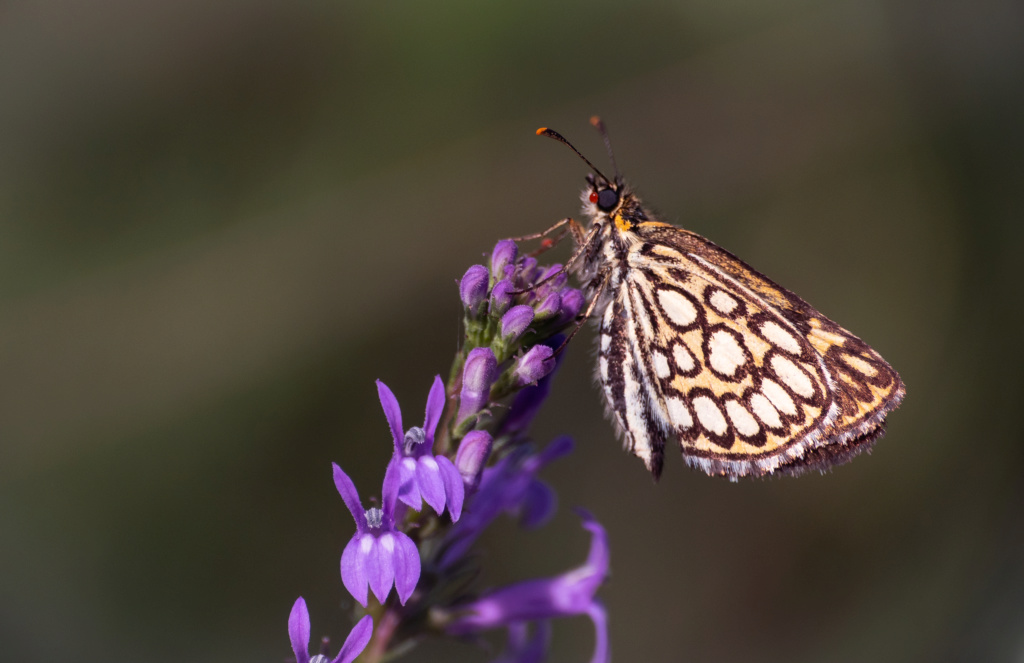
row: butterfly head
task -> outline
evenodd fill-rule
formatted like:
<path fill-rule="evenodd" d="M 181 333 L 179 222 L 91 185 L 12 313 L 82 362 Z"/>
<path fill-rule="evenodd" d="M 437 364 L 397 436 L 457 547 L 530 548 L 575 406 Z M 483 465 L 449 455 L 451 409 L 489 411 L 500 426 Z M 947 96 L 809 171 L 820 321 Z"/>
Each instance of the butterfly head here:
<path fill-rule="evenodd" d="M 555 131 L 545 127 L 538 129 L 536 134 L 546 136 L 565 144 L 577 154 L 594 171 L 586 176 L 588 186 L 583 192 L 584 209 L 595 225 L 613 222 L 620 231 L 628 231 L 637 223 L 646 219 L 640 203 L 624 183 L 616 165 L 606 130 L 600 118 L 593 116 L 590 123 L 601 133 L 608 150 L 609 157 L 615 170 L 615 178 L 611 179 L 606 176 L 561 135 Z"/>

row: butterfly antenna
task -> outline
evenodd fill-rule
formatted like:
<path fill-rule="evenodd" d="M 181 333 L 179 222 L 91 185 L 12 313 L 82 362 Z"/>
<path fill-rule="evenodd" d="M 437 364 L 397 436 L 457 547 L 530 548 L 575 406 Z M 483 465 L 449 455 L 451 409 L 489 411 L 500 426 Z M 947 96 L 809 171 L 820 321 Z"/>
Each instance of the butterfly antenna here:
<path fill-rule="evenodd" d="M 610 183 L 611 181 L 571 144 L 570 142 L 557 132 L 546 127 L 541 127 L 535 132 L 539 136 L 543 135 L 556 140 L 566 145 L 571 149 L 601 178 Z"/>
<path fill-rule="evenodd" d="M 604 141 L 609 158 L 616 176 L 616 182 L 621 181 L 621 175 L 616 162 L 613 152 L 609 136 L 605 125 L 599 116 L 595 115 L 590 118 L 590 123 L 597 129 Z"/>

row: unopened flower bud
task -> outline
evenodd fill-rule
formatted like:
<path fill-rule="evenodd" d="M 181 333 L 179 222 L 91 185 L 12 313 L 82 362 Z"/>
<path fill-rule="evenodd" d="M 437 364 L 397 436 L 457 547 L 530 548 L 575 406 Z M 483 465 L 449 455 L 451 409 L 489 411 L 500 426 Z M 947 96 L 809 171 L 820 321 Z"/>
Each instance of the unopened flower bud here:
<path fill-rule="evenodd" d="M 558 315 L 561 309 L 561 298 L 558 292 L 552 292 L 546 296 L 536 308 L 536 315 L 537 319 L 546 319 Z"/>
<path fill-rule="evenodd" d="M 582 310 L 585 303 L 584 297 L 581 291 L 577 289 L 567 289 L 562 291 L 561 296 L 561 308 L 559 316 L 560 323 L 567 324 L 575 320 Z"/>
<path fill-rule="evenodd" d="M 474 265 L 467 270 L 459 284 L 460 297 L 464 305 L 469 311 L 471 315 L 476 315 L 482 302 L 486 299 L 489 275 L 487 269 L 481 265 Z"/>
<path fill-rule="evenodd" d="M 457 420 L 461 421 L 483 409 L 489 401 L 490 389 L 496 377 L 497 360 L 493 352 L 490 348 L 476 348 L 470 351 L 464 366 L 460 404 Z"/>
<path fill-rule="evenodd" d="M 534 317 L 534 310 L 531 306 L 523 305 L 519 305 L 511 308 L 503 315 L 501 322 L 501 334 L 504 341 L 509 342 L 520 337 L 526 330 L 532 322 Z"/>
<path fill-rule="evenodd" d="M 511 281 L 507 279 L 502 279 L 495 284 L 491 292 L 489 311 L 492 316 L 501 316 L 508 310 L 513 300 L 513 295 L 511 294 L 515 289 Z"/>
<path fill-rule="evenodd" d="M 479 483 L 481 475 L 491 453 L 493 442 L 491 435 L 487 432 L 482 430 L 476 430 L 468 432 L 460 444 L 456 454 L 455 465 L 462 477 L 467 490 L 474 490 Z"/>
<path fill-rule="evenodd" d="M 547 375 L 554 369 L 556 362 L 553 349 L 545 345 L 535 345 L 521 357 L 517 361 L 514 372 L 516 386 L 525 386 L 536 382 Z"/>
<path fill-rule="evenodd" d="M 510 265 L 514 265 L 518 255 L 518 248 L 514 241 L 510 240 L 501 240 L 496 245 L 491 256 L 491 272 L 497 280 L 505 277 L 505 268 Z"/>

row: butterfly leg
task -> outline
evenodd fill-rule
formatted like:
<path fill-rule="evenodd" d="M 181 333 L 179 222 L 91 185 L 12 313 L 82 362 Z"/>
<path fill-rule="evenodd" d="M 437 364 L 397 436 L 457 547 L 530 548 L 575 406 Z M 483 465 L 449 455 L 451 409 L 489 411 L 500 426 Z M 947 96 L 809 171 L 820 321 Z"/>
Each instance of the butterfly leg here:
<path fill-rule="evenodd" d="M 544 231 L 527 235 L 509 238 L 508 239 L 518 242 L 523 241 L 528 241 L 543 238 L 557 229 L 567 224 L 575 224 L 580 225 L 570 217 L 566 217 L 556 223 Z"/>
<path fill-rule="evenodd" d="M 582 239 L 577 239 L 577 248 L 566 262 L 561 269 L 526 288 L 518 291 L 512 291 L 511 294 L 516 295 L 528 292 L 544 284 L 571 269 L 573 264 L 582 256 L 597 235 L 599 228 L 595 227 Z M 582 227 L 577 223 L 571 219 L 567 220 L 576 227 L 582 234 Z M 574 237 L 576 236 L 577 230 L 573 229 Z M 575 228 L 571 224 L 570 228 Z"/>

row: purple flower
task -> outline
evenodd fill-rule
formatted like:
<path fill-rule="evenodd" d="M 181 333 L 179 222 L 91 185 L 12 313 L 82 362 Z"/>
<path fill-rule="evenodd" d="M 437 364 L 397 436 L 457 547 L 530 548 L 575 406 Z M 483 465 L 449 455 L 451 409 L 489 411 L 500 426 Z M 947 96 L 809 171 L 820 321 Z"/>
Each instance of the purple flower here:
<path fill-rule="evenodd" d="M 556 367 L 556 360 L 552 348 L 546 345 L 535 345 L 517 360 L 514 370 L 514 377 L 516 386 L 524 386 L 532 384 L 549 374 Z"/>
<path fill-rule="evenodd" d="M 481 265 L 474 265 L 467 270 L 459 284 L 460 297 L 464 305 L 474 317 L 477 314 L 481 305 L 487 297 L 489 275 L 487 269 Z"/>
<path fill-rule="evenodd" d="M 383 604 L 393 583 L 403 605 L 416 587 L 420 573 L 420 559 L 417 547 L 408 536 L 395 528 L 394 513 L 401 481 L 399 465 L 394 457 L 388 466 L 382 489 L 382 507 L 364 511 L 354 484 L 337 464 L 333 464 L 334 480 L 338 491 L 355 520 L 357 531 L 345 547 L 341 560 L 341 573 L 344 585 L 356 600 L 365 607 L 367 603 L 367 586 Z"/>
<path fill-rule="evenodd" d="M 514 265 L 518 254 L 518 248 L 514 241 L 510 240 L 501 240 L 496 245 L 491 256 L 491 272 L 496 280 L 504 277 L 505 268 L 510 265 Z"/>
<path fill-rule="evenodd" d="M 456 454 L 455 464 L 463 479 L 467 490 L 472 491 L 478 486 L 483 470 L 489 458 L 493 444 L 493 439 L 488 432 L 481 430 L 476 430 L 468 432 L 460 444 Z"/>
<path fill-rule="evenodd" d="M 463 370 L 463 376 L 459 410 L 456 419 L 460 422 L 482 410 L 489 403 L 491 387 L 496 378 L 497 360 L 492 350 L 488 348 L 475 348 L 469 352 Z"/>
<path fill-rule="evenodd" d="M 588 615 L 594 623 L 596 634 L 596 644 L 591 663 L 605 663 L 610 660 L 606 611 L 594 595 L 607 576 L 609 561 L 609 549 L 606 531 L 589 513 L 579 510 L 585 528 L 591 532 L 591 545 L 587 560 L 582 566 L 556 577 L 530 580 L 497 589 L 462 607 L 459 614 L 447 627 L 452 634 L 465 634 L 525 622 L 580 615 Z"/>
<path fill-rule="evenodd" d="M 297 663 L 351 663 L 364 649 L 370 640 L 373 629 L 373 621 L 371 615 L 366 615 L 354 626 L 341 648 L 337 657 L 329 661 L 325 653 L 316 655 L 311 658 L 308 652 L 310 633 L 310 622 L 307 607 L 303 598 L 299 597 L 294 604 L 288 620 L 288 633 Z"/>
<path fill-rule="evenodd" d="M 534 310 L 531 306 L 525 305 L 519 305 L 511 308 L 504 314 L 501 320 L 501 336 L 505 342 L 510 342 L 520 337 L 526 330 L 534 319 Z"/>
<path fill-rule="evenodd" d="M 381 381 L 377 381 L 379 398 L 393 436 L 395 453 L 392 463 L 398 465 L 400 474 L 400 488 L 398 497 L 403 503 L 416 510 L 421 510 L 424 500 L 440 515 L 447 507 L 453 521 L 457 521 L 460 517 L 464 498 L 464 487 L 460 473 L 446 456 L 431 454 L 436 428 L 445 406 L 445 388 L 440 376 L 436 376 L 428 396 L 423 428 L 413 427 L 403 433 L 400 405 L 391 390 Z"/>
<path fill-rule="evenodd" d="M 489 313 L 493 316 L 501 316 L 508 310 L 513 300 L 513 296 L 511 293 L 516 289 L 509 279 L 501 279 L 493 287 L 491 293 L 489 307 Z"/>

